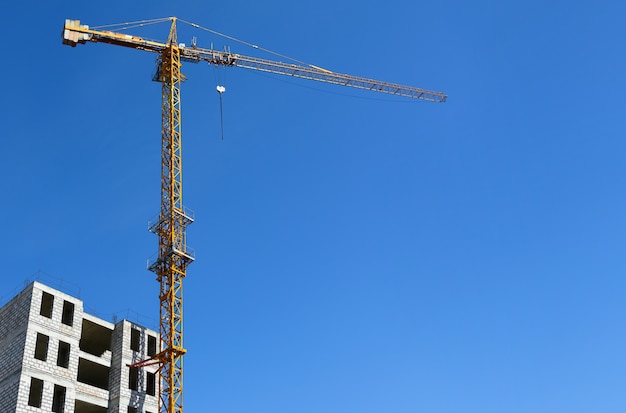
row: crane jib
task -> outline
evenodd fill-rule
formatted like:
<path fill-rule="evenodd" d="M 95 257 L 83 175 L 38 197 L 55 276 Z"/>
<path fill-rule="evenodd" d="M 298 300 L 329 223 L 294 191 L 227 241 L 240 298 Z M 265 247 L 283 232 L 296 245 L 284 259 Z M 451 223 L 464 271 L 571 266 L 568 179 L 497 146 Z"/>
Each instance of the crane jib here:
<path fill-rule="evenodd" d="M 188 62 L 197 63 L 202 61 L 215 65 L 239 67 L 271 73 L 284 75 L 382 93 L 435 102 L 445 102 L 447 97 L 444 93 L 393 83 L 333 72 L 314 65 L 307 66 L 280 62 L 211 49 L 205 49 L 193 46 L 187 47 L 181 44 L 178 48 L 180 52 L 180 60 Z M 141 37 L 117 32 L 92 30 L 86 25 L 81 25 L 78 20 L 66 20 L 63 35 L 63 43 L 72 46 L 86 43 L 87 41 L 111 44 L 161 54 L 169 47 L 166 43 L 151 41 Z"/>

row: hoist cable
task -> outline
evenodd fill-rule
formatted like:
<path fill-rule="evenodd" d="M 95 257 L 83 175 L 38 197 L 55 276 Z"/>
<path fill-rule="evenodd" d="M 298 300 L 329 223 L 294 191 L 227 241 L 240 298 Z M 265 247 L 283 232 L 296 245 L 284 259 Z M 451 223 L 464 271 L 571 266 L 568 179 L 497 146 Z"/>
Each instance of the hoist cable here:
<path fill-rule="evenodd" d="M 219 92 L 220 98 L 220 112 L 221 130 L 221 136 L 222 142 L 224 139 L 224 131 L 223 112 L 222 97 L 223 93 Z"/>

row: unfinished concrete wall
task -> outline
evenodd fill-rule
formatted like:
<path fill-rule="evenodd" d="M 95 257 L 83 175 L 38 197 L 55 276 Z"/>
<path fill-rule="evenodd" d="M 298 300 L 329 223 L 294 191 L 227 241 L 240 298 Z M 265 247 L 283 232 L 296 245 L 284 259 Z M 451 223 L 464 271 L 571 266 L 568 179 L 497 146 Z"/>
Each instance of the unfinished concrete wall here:
<path fill-rule="evenodd" d="M 109 407 L 109 413 L 127 413 L 129 407 L 136 408 L 136 412 L 151 413 L 158 413 L 158 393 L 148 394 L 148 376 L 157 377 L 157 367 L 153 366 L 140 369 L 132 369 L 128 365 L 150 358 L 153 354 L 148 343 L 153 341 L 150 337 L 154 339 L 158 337 L 157 333 L 142 326 L 123 320 L 116 324 L 112 340 L 112 355 L 110 380 L 111 388 Z M 158 380 L 156 386 L 158 392 Z"/>
<path fill-rule="evenodd" d="M 0 413 L 37 413 L 46 412 L 69 413 L 127 413 L 132 410 L 141 413 L 158 413 L 158 380 L 156 366 L 133 370 L 129 369 L 130 364 L 147 359 L 158 351 L 158 336 L 156 332 L 125 320 L 115 324 L 84 313 L 82 301 L 35 281 L 0 309 Z"/>
<path fill-rule="evenodd" d="M 18 394 L 20 383 L 20 377 L 22 369 L 22 363 L 32 296 L 32 285 L 30 285 L 0 309 L 0 412 L 12 412 L 16 411 Z"/>
<path fill-rule="evenodd" d="M 75 386 L 79 360 L 78 352 L 82 321 L 83 309 L 82 301 L 35 281 L 32 285 L 32 296 L 25 343 L 23 347 L 22 370 L 18 395 L 17 412 L 30 411 L 38 405 L 43 410 L 63 412 L 74 412 Z M 40 396 L 31 394 L 32 389 L 40 390 L 35 384 L 39 381 L 43 382 Z"/>

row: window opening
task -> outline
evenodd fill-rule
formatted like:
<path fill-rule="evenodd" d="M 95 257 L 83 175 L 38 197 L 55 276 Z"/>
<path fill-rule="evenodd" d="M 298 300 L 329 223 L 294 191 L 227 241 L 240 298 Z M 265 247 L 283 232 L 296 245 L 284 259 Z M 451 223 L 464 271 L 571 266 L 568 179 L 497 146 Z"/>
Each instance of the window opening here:
<path fill-rule="evenodd" d="M 39 360 L 43 361 L 47 361 L 47 354 L 49 341 L 49 337 L 38 332 L 37 334 L 34 357 Z"/>
<path fill-rule="evenodd" d="M 57 360 L 57 366 L 63 367 L 64 368 L 68 368 L 69 364 L 70 354 L 70 345 L 71 344 L 60 341 L 59 340 L 59 344 Z"/>
<path fill-rule="evenodd" d="M 133 351 L 139 351 L 140 335 L 140 331 L 137 329 L 132 328 L 134 329 L 131 329 L 131 339 L 130 346 Z"/>
<path fill-rule="evenodd" d="M 54 388 L 52 408 L 52 411 L 56 413 L 64 413 L 64 409 L 66 392 L 66 388 L 55 384 Z"/>
<path fill-rule="evenodd" d="M 46 292 L 42 292 L 42 297 L 40 311 L 40 315 L 44 316 L 48 318 L 52 318 L 53 305 L 54 301 L 54 296 L 51 294 Z"/>
<path fill-rule="evenodd" d="M 148 356 L 151 357 L 155 355 L 156 353 L 156 337 L 152 336 L 153 335 L 148 335 Z"/>
<path fill-rule="evenodd" d="M 134 367 L 130 367 L 129 370 L 129 389 L 134 390 L 138 390 L 138 388 L 139 368 Z"/>
<path fill-rule="evenodd" d="M 149 395 L 154 396 L 155 394 L 156 382 L 155 373 L 153 373 L 147 372 L 146 393 Z"/>
<path fill-rule="evenodd" d="M 73 325 L 74 311 L 74 307 L 75 307 L 73 303 L 66 301 L 65 300 L 63 304 L 62 323 L 71 326 Z"/>
<path fill-rule="evenodd" d="M 129 413 L 137 413 L 137 408 L 135 407 L 128 406 L 127 411 Z"/>
<path fill-rule="evenodd" d="M 43 387 L 43 380 L 31 377 L 30 387 L 29 394 L 28 405 L 34 407 L 39 408 L 41 407 Z"/>

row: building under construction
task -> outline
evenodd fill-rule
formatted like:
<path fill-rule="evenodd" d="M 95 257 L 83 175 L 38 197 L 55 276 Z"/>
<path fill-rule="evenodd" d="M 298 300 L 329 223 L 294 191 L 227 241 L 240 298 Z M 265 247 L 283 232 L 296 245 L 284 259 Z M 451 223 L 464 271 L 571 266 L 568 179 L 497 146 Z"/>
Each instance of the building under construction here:
<path fill-rule="evenodd" d="M 0 309 L 0 413 L 32 413 L 36 412 L 77 413 L 158 413 L 158 366 L 137 368 L 130 365 L 154 356 L 159 350 L 158 333 L 127 320 L 112 323 L 84 312 L 83 301 L 36 281 L 27 286 Z"/>

